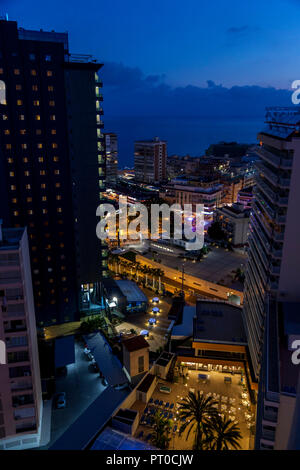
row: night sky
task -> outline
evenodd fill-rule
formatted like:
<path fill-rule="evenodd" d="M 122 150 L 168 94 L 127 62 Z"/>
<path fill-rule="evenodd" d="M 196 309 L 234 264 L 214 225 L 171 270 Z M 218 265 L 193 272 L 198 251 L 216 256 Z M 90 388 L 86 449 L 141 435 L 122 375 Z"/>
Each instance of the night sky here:
<path fill-rule="evenodd" d="M 17 20 L 19 25 L 25 28 L 64 31 L 69 31 L 70 51 L 74 53 L 91 53 L 104 64 L 103 73 L 106 123 L 111 127 L 107 130 L 120 132 L 121 153 L 130 154 L 134 139 L 149 138 L 156 129 L 152 127 L 136 134 L 133 127 L 130 136 L 123 134 L 119 124 L 114 125 L 114 120 L 124 116 L 180 117 L 253 118 L 262 119 L 265 105 L 291 105 L 291 82 L 300 78 L 300 27 L 300 0 L 225 0 L 216 0 L 212 2 L 197 0 L 88 0 L 0 0 L 0 14 L 8 13 L 10 20 Z M 171 150 L 175 153 L 177 149 L 176 135 L 167 124 L 159 135 L 170 140 Z M 190 143 L 196 139 L 191 136 L 185 147 L 179 149 L 194 154 L 201 150 L 204 144 L 199 141 L 195 147 Z M 223 136 L 222 132 L 214 138 L 219 141 Z M 252 130 L 249 139 L 256 138 Z M 241 137 L 237 129 L 236 141 Z"/>

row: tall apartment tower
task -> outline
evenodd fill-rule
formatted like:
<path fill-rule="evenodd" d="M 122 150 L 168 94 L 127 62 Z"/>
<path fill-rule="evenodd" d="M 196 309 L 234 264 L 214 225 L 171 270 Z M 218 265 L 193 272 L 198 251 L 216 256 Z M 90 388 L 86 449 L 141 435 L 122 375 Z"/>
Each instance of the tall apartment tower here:
<path fill-rule="evenodd" d="M 258 381 L 262 358 L 265 323 L 266 297 L 271 302 L 288 300 L 292 302 L 300 301 L 300 278 L 299 274 L 300 258 L 299 242 L 300 238 L 299 204 L 300 198 L 300 111 L 296 108 L 268 108 L 266 116 L 266 127 L 258 136 L 260 143 L 257 152 L 261 159 L 256 164 L 257 168 L 256 183 L 250 220 L 248 260 L 246 275 L 244 297 L 244 316 L 249 348 L 254 375 L 254 379 Z"/>
<path fill-rule="evenodd" d="M 23 30 L 15 22 L 0 20 L 0 215 L 7 227 L 28 227 L 34 295 L 37 320 L 41 326 L 79 319 L 83 298 L 87 299 L 85 306 L 89 307 L 91 301 L 95 300 L 98 283 L 106 272 L 106 254 L 95 234 L 96 221 L 96 210 L 105 187 L 105 163 L 101 117 L 102 109 L 101 81 L 97 73 L 101 66 L 89 56 L 76 56 L 69 53 L 67 34 L 63 33 Z"/>
<path fill-rule="evenodd" d="M 0 364 L 0 449 L 19 449 L 39 446 L 41 434 L 42 404 L 41 383 L 39 365 L 35 315 L 27 231 L 22 228 L 2 229 L 0 220 L 0 340 L 6 344 L 6 364 Z"/>
<path fill-rule="evenodd" d="M 153 140 L 137 141 L 135 143 L 134 160 L 135 180 L 138 181 L 148 183 L 158 183 L 165 179 L 166 179 L 167 146 L 167 141 L 161 141 L 157 136 Z"/>
<path fill-rule="evenodd" d="M 104 133 L 105 158 L 106 162 L 106 184 L 107 188 L 113 187 L 117 184 L 118 170 L 118 141 L 116 133 Z"/>

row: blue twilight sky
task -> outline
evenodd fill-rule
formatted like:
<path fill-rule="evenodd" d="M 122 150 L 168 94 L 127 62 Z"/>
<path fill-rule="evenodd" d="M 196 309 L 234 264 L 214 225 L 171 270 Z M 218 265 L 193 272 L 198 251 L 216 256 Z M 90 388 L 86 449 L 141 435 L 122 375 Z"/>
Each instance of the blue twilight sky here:
<path fill-rule="evenodd" d="M 117 132 L 119 140 L 119 156 L 121 166 L 132 164 L 134 140 L 150 138 L 156 135 L 168 140 L 168 153 L 201 155 L 210 143 L 226 140 L 255 142 L 257 133 L 263 124 L 266 106 L 291 106 L 291 83 L 300 77 L 300 0 L 55 0 L 0 0 L 0 15 L 8 14 L 9 19 L 18 21 L 19 26 L 30 29 L 69 31 L 70 52 L 92 54 L 104 64 L 101 74 L 103 81 L 105 131 Z"/>
<path fill-rule="evenodd" d="M 256 85 L 289 88 L 292 80 L 299 78 L 300 58 L 299 50 L 300 36 L 300 0 L 217 0 L 211 1 L 195 0 L 6 0 L 0 0 L 0 14 L 8 13 L 10 19 L 18 20 L 20 26 L 28 28 L 63 31 L 68 30 L 70 37 L 70 50 L 77 53 L 92 53 L 104 62 L 120 62 L 129 67 L 138 67 L 147 75 L 163 75 L 164 81 L 172 86 L 182 86 L 189 85 L 204 86 L 208 79 L 225 86 L 240 85 Z"/>

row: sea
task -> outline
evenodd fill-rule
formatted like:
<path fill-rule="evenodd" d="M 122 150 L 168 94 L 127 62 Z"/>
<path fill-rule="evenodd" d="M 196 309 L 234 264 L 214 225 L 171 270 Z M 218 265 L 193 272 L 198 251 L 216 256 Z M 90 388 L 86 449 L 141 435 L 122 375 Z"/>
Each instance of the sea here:
<path fill-rule="evenodd" d="M 150 139 L 156 136 L 168 142 L 168 155 L 181 155 L 202 156 L 210 144 L 217 143 L 221 141 L 232 141 L 253 144 L 257 142 L 257 134 L 264 126 L 263 117 L 254 118 L 236 117 L 220 118 L 206 117 L 157 117 L 141 116 L 119 117 L 108 116 L 104 115 L 104 132 L 114 132 L 118 135 L 119 155 L 119 168 L 132 167 L 134 160 L 134 140 Z"/>

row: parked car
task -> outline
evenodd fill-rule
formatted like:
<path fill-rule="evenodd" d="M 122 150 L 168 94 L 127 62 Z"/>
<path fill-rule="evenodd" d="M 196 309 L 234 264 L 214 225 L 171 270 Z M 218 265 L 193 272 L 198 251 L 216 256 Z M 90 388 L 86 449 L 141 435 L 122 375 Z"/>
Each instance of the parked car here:
<path fill-rule="evenodd" d="M 62 393 L 58 393 L 55 398 L 55 405 L 56 409 L 66 408 L 66 393 L 64 392 L 60 392 Z"/>

